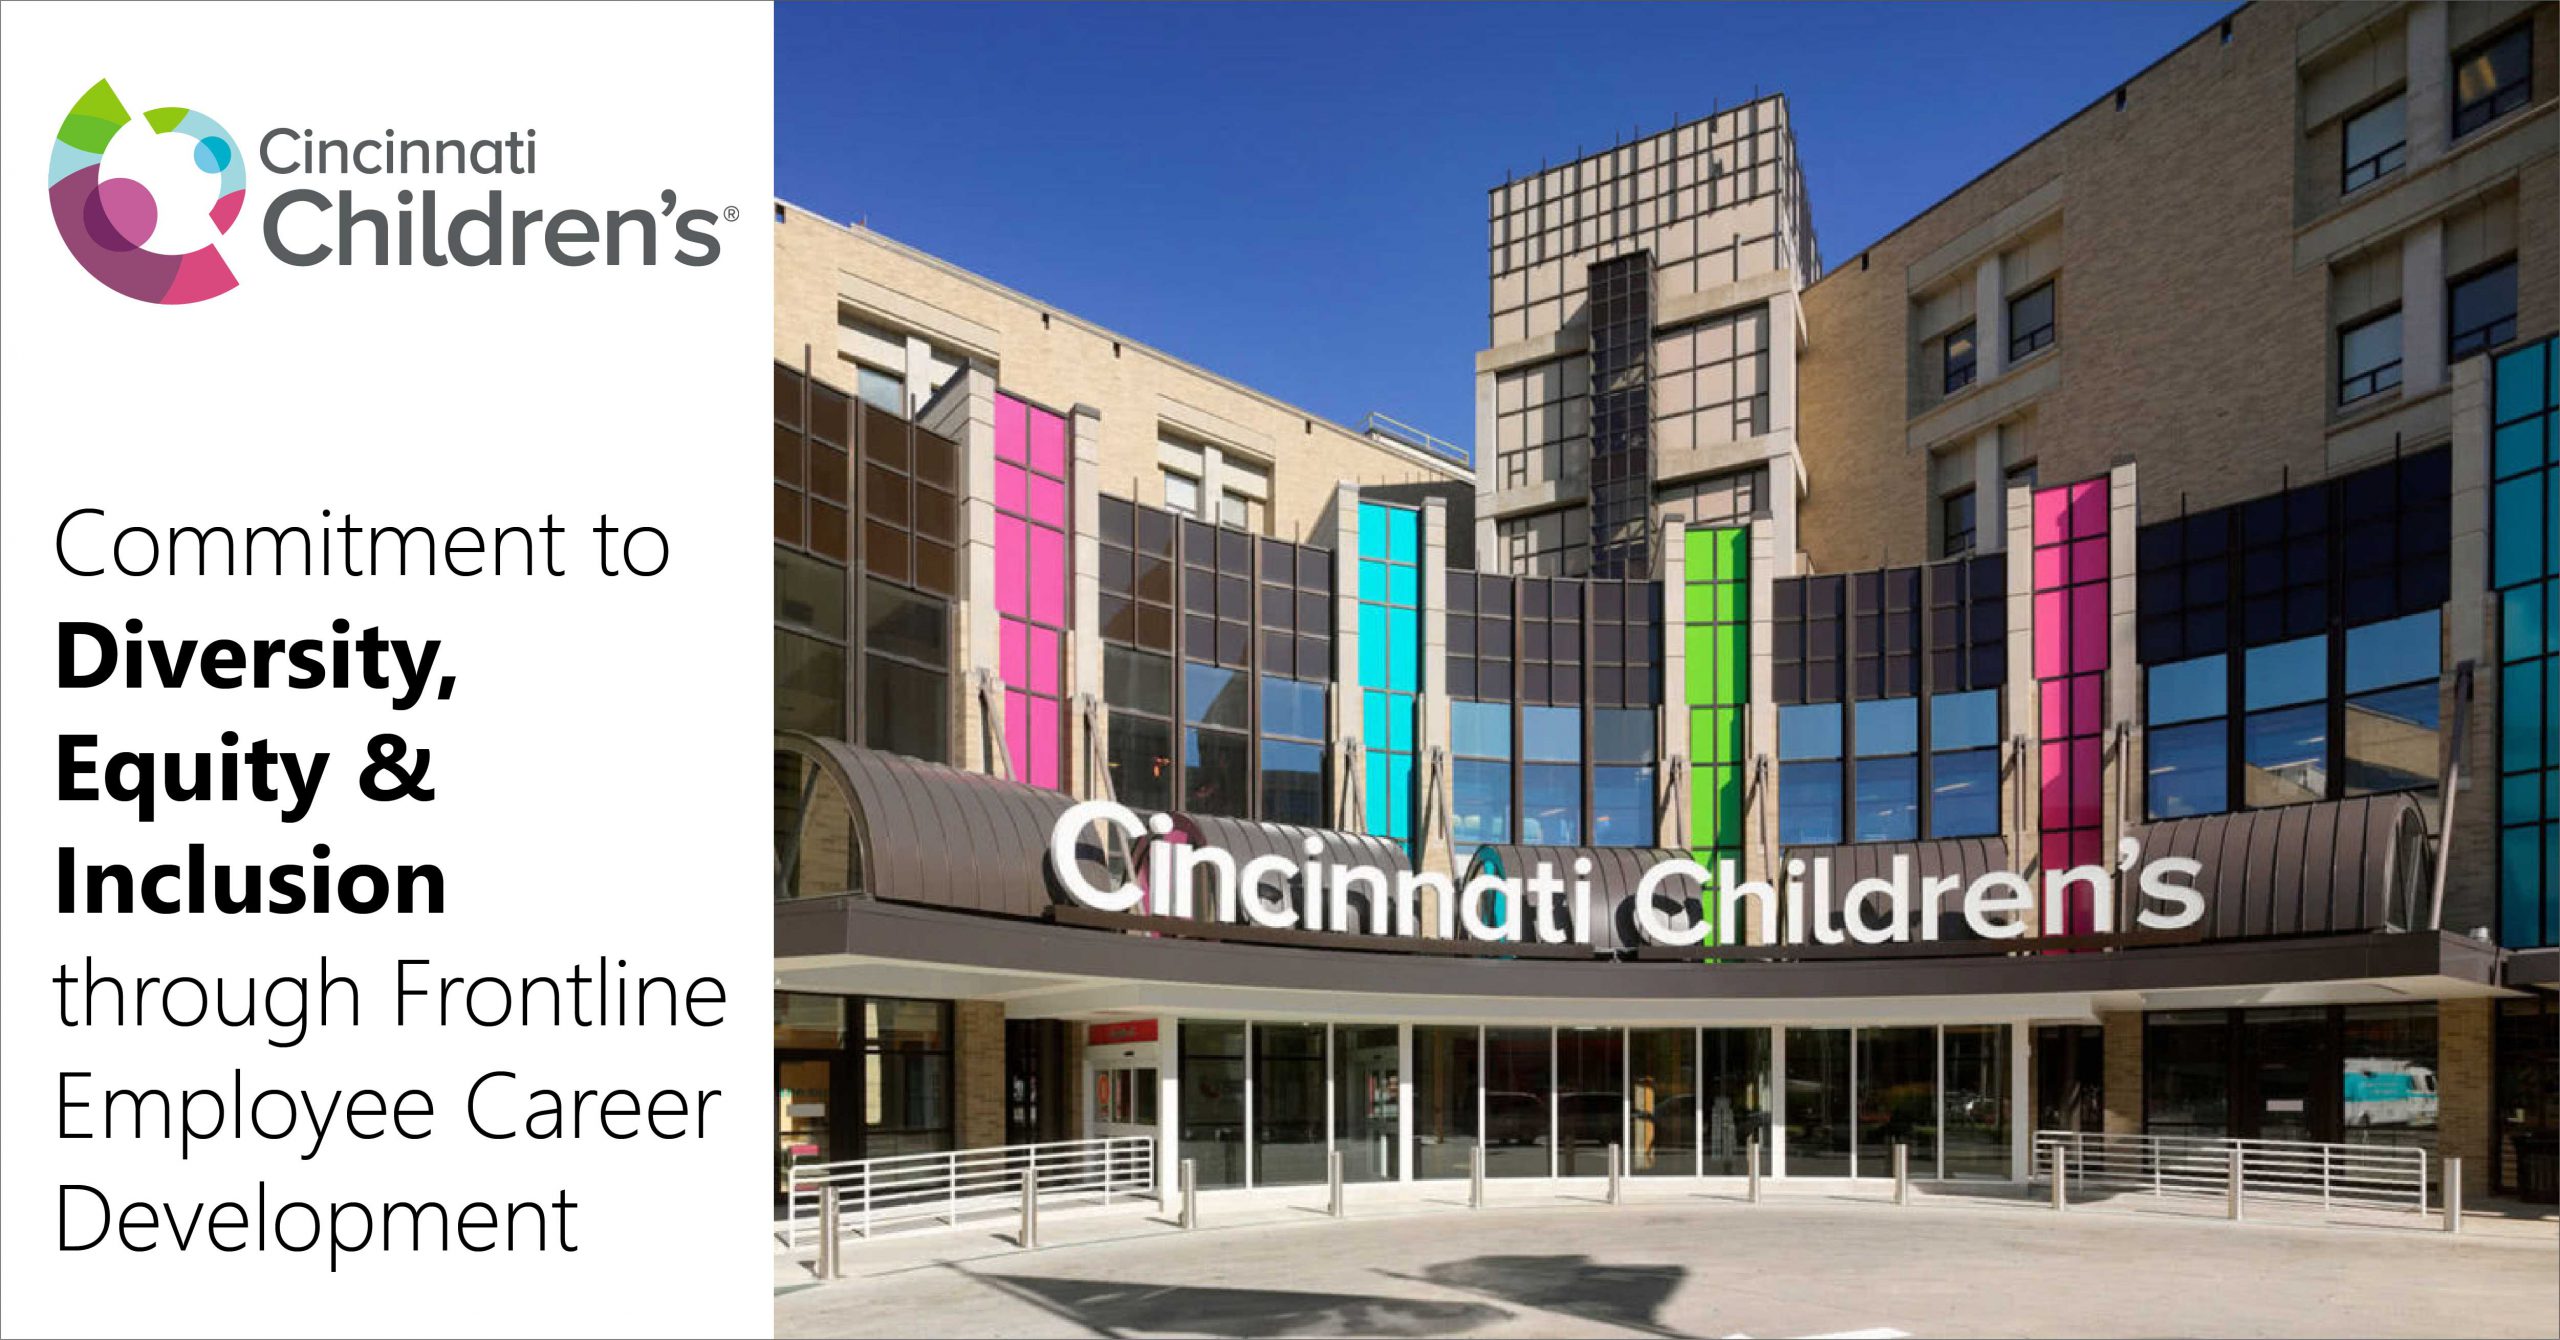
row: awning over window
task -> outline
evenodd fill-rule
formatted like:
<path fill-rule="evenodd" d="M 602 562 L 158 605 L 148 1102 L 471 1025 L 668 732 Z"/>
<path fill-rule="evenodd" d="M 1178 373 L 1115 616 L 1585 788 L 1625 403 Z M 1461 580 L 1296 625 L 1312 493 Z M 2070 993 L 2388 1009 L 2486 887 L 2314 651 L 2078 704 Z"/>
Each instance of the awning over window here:
<path fill-rule="evenodd" d="M 1996 835 L 1907 842 L 1884 842 L 1788 847 L 1781 852 L 1782 860 L 1804 859 L 1809 870 L 1816 861 L 1828 861 L 1832 896 L 1839 899 L 1856 881 L 1890 876 L 1896 856 L 1910 857 L 1914 890 L 1921 888 L 1920 881 L 1934 877 L 1957 877 L 1969 886 L 1980 875 L 2011 868 L 2004 840 Z M 1958 906 L 1951 903 L 1939 912 L 1938 940 L 1971 940 L 1977 938 Z M 1781 883 L 1783 876 L 1753 870 L 1753 876 Z"/>
<path fill-rule="evenodd" d="M 797 732 L 777 736 L 777 747 L 811 762 L 843 799 L 844 816 L 803 812 L 799 827 L 803 833 L 823 830 L 830 821 L 850 824 L 853 853 L 848 891 L 878 898 L 1020 917 L 1042 917 L 1053 901 L 1046 856 L 1051 828 L 1076 800 L 1067 794 Z M 1112 882 L 1102 848 L 1091 844 L 1084 852 L 1098 882 Z M 814 798 L 808 805 L 821 808 L 829 802 Z"/>
<path fill-rule="evenodd" d="M 2434 863 L 2425 815 L 2412 795 L 2393 794 L 2154 822 L 2133 829 L 2145 863 L 2172 856 L 2194 858 L 2204 867 L 2196 882 L 2207 901 L 2206 931 L 2213 940 L 2350 931 L 2421 928 L 2430 915 Z"/>

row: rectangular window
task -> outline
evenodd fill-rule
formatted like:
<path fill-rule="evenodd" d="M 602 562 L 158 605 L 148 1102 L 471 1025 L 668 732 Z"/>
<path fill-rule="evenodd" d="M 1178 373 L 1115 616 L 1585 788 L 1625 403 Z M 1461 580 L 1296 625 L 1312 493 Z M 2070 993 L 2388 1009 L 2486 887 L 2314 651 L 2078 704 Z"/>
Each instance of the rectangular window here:
<path fill-rule="evenodd" d="M 1553 1176 L 1553 1035 L 1548 1028 L 1486 1028 L 1484 1085 L 1485 1171 L 1488 1178 Z"/>
<path fill-rule="evenodd" d="M 1631 1029 L 1628 1035 L 1628 1173 L 1637 1176 L 1690 1175 L 1696 1172 L 1699 1128 L 1695 1030 L 1689 1028 Z"/>
<path fill-rule="evenodd" d="M 1240 818 L 1252 818 L 1250 791 L 1251 760 L 1246 727 L 1250 719 L 1251 676 L 1245 672 L 1186 661 L 1183 677 L 1185 767 L 1182 808 L 1186 811 Z"/>
<path fill-rule="evenodd" d="M 1395 1181 L 1399 1175 L 1400 1068 L 1399 1031 L 1395 1026 L 1338 1026 L 1334 1029 L 1332 1042 L 1335 1103 L 1335 1143 L 1343 1155 L 1345 1181 Z"/>
<path fill-rule="evenodd" d="M 1469 1151 L 1478 1144 L 1480 1087 L 1479 1030 L 1474 1026 L 1424 1026 L 1412 1028 L 1413 1173 L 1417 1179 L 1456 1178 L 1469 1175 Z"/>
<path fill-rule="evenodd" d="M 2466 51 L 2454 59 L 2454 104 L 2452 134 L 2457 139 L 2485 126 L 2509 112 L 2528 104 L 2532 97 L 2532 24 L 2530 19 Z"/>
<path fill-rule="evenodd" d="M 2338 403 L 2343 406 L 2400 386 L 2402 362 L 2401 313 L 2395 310 L 2339 328 L 2339 357 Z"/>
<path fill-rule="evenodd" d="M 2242 727 L 2243 803 L 2252 809 L 2326 798 L 2327 745 L 2328 639 L 2323 635 L 2248 650 L 2243 662 L 2245 716 Z"/>
<path fill-rule="evenodd" d="M 1327 723 L 1326 685 L 1268 676 L 1259 679 L 1261 701 L 1260 818 L 1266 821 L 1316 827 L 1327 826 L 1327 799 L 1324 751 Z"/>
<path fill-rule="evenodd" d="M 1904 698 L 1858 702 L 1854 706 L 1853 732 L 1856 752 L 1852 841 L 1913 841 L 1919 834 L 1918 699 Z"/>
<path fill-rule="evenodd" d="M 1976 546 L 1976 495 L 1970 486 L 1946 495 L 1939 500 L 1942 542 L 1941 557 L 1954 557 L 1970 553 Z"/>
<path fill-rule="evenodd" d="M 1410 844 L 1416 838 L 1416 725 L 1422 645 L 1420 510 L 1364 501 L 1358 505 L 1357 616 L 1359 702 L 1363 756 L 1362 790 L 1366 831 Z"/>
<path fill-rule="evenodd" d="M 1165 509 L 1177 514 L 1196 518 L 1201 517 L 1201 489 L 1198 479 L 1166 469 L 1162 476 Z"/>
<path fill-rule="evenodd" d="M 2149 817 L 2160 819 L 2228 811 L 2228 713 L 2227 656 L 2216 654 L 2150 667 L 2146 676 L 2146 804 Z"/>
<path fill-rule="evenodd" d="M 1523 707 L 1521 711 L 1522 785 L 1521 841 L 1532 845 L 1581 846 L 1581 713 L 1571 707 Z"/>
<path fill-rule="evenodd" d="M 1999 740 L 2000 703 L 1998 690 L 1986 689 L 1963 693 L 1940 694 L 1930 697 L 1929 834 L 1932 838 L 1996 835 L 2000 831 Z"/>
<path fill-rule="evenodd" d="M 2010 1173 L 2010 1105 L 2008 1025 L 1948 1025 L 1941 1030 L 1944 1053 L 1944 1164 L 1940 1175 L 1950 1179 L 2006 1180 Z"/>
<path fill-rule="evenodd" d="M 1691 855 L 1717 879 L 1728 859 L 1743 869 L 1742 790 L 1750 634 L 1749 529 L 1743 526 L 1693 528 L 1684 533 L 1685 670 L 1691 764 Z M 1739 927 L 1716 927 L 1718 942 L 1732 943 L 1740 938 Z"/>
<path fill-rule="evenodd" d="M 1591 818 L 1592 846 L 1651 847 L 1655 837 L 1654 772 L 1655 712 L 1641 708 L 1616 709 L 1595 708 L 1592 715 L 1593 752 Z"/>
<path fill-rule="evenodd" d="M 998 668 L 1006 691 L 1003 724 L 1011 778 L 1037 787 L 1066 790 L 1066 735 L 1065 648 L 1071 580 L 1069 427 L 1064 417 L 1010 395 L 998 394 L 995 404 L 994 584 L 999 627 Z"/>
<path fill-rule="evenodd" d="M 866 998 L 861 1002 L 864 1019 L 864 1114 L 862 1151 L 865 1158 L 948 1151 L 952 1146 L 951 1004 L 945 1001 Z"/>
<path fill-rule="evenodd" d="M 1785 1172 L 1789 1177 L 1850 1176 L 1856 1113 L 1851 1092 L 1853 1030 L 1846 1028 L 1789 1028 L 1785 1036 L 1787 1150 Z"/>
<path fill-rule="evenodd" d="M 1943 394 L 1952 394 L 1972 384 L 1976 376 L 1977 357 L 1975 324 L 1969 323 L 1947 334 L 1943 340 Z"/>
<path fill-rule="evenodd" d="M 2440 611 L 2431 610 L 2394 620 L 2349 629 L 2346 634 L 2344 765 L 2347 796 L 2431 787 L 2436 784 L 2440 735 L 2439 670 L 2441 663 Z"/>
<path fill-rule="evenodd" d="M 1710 1175 L 1745 1175 L 1750 1169 L 1748 1158 L 1751 1142 L 1758 1141 L 1763 1174 L 1774 1169 L 1770 1123 L 1772 1034 L 1767 1028 L 1707 1028 L 1701 1032 L 1701 1119 L 1704 1128 L 1703 1171 Z"/>
<path fill-rule="evenodd" d="M 1325 1024 L 1255 1023 L 1251 1030 L 1254 1071 L 1253 1116 L 1254 1132 L 1253 1181 L 1256 1186 L 1302 1185 L 1323 1182 L 1327 1177 L 1326 1054 L 1328 1028 Z"/>
<path fill-rule="evenodd" d="M 1839 844 L 1842 840 L 1842 709 L 1837 703 L 1779 707 L 1780 794 L 1779 841 L 1782 846 Z"/>
<path fill-rule="evenodd" d="M 1453 838 L 1463 847 L 1510 842 L 1511 825 L 1512 722 L 1510 704 L 1460 700 L 1451 703 L 1453 755 Z"/>
<path fill-rule="evenodd" d="M 2448 297 L 2448 358 L 2455 361 L 2471 354 L 2487 352 L 2514 339 L 2517 333 L 2517 264 L 2512 258 L 2450 283 Z"/>
<path fill-rule="evenodd" d="M 857 397 L 866 403 L 889 413 L 904 416 L 907 410 L 904 380 L 902 376 L 878 370 L 868 366 L 857 365 L 858 382 Z"/>
<path fill-rule="evenodd" d="M 2347 119 L 2342 130 L 2342 194 L 2355 191 L 2405 166 L 2405 97 L 2398 94 Z"/>
<path fill-rule="evenodd" d="M 2053 282 L 2049 281 L 2009 300 L 2009 360 L 2014 362 L 2053 344 L 2055 337 L 2055 291 Z"/>
<path fill-rule="evenodd" d="M 2560 944 L 2560 710 L 2552 705 L 2560 690 L 2560 345 L 2548 338 L 2498 355 L 2492 368 L 2491 575 L 2500 621 L 2498 771 L 2500 940 L 2511 947 Z"/>
<path fill-rule="evenodd" d="M 1241 1187 L 1246 1185 L 1245 1137 L 1246 1023 L 1230 1021 L 1184 1020 L 1179 1025 L 1180 1062 L 1179 1145 L 1181 1156 L 1196 1163 L 1197 1184 L 1202 1187 Z"/>

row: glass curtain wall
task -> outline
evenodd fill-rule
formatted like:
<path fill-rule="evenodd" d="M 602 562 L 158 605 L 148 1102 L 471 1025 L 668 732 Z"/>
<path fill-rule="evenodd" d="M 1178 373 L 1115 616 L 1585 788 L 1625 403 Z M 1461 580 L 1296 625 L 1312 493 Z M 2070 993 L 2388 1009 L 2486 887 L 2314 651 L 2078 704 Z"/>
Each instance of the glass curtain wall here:
<path fill-rule="evenodd" d="M 1937 1084 L 1937 1030 L 1929 1026 L 1857 1029 L 1858 1175 L 1889 1178 L 1892 1170 L 1892 1145 L 1908 1145 L 1908 1172 L 1915 1177 L 1936 1176 L 1939 1115 Z"/>
<path fill-rule="evenodd" d="M 1770 1124 L 1771 1032 L 1763 1028 L 1742 1029 L 1707 1029 L 1702 1031 L 1701 1106 L 1704 1129 L 1703 1171 L 1711 1175 L 1743 1175 L 1749 1171 L 1748 1154 L 1752 1140 L 1759 1141 L 1761 1170 L 1765 1173 L 1773 1169 Z"/>
<path fill-rule="evenodd" d="M 1698 1139 L 1697 1035 L 1693 1029 L 1632 1029 L 1627 1035 L 1629 1134 L 1627 1167 L 1632 1176 L 1687 1175 L 1697 1171 Z"/>
<path fill-rule="evenodd" d="M 1181 1089 L 1179 1146 L 1182 1158 L 1195 1160 L 1198 1185 L 1205 1188 L 1246 1186 L 1244 1130 L 1245 1120 L 1245 1024 L 1227 1021 L 1184 1021 L 1179 1028 Z"/>
<path fill-rule="evenodd" d="M 1469 1173 L 1469 1151 L 1477 1146 L 1479 1133 L 1480 1030 L 1473 1026 L 1418 1026 L 1412 1029 L 1414 1174 L 1418 1179 L 1464 1177 Z"/>
<path fill-rule="evenodd" d="M 1607 1147 L 1625 1142 L 1622 1030 L 1611 1028 L 1559 1028 L 1555 1034 L 1557 1097 L 1558 1174 L 1564 1176 L 1605 1176 L 1609 1170 Z"/>
<path fill-rule="evenodd" d="M 1950 1025 L 1943 1029 L 1943 1154 L 1940 1176 L 1950 1179 L 2007 1179 L 2010 1171 L 2010 1080 L 2007 1025 Z"/>
<path fill-rule="evenodd" d="M 1391 1181 L 1399 1177 L 1399 1088 L 1398 1029 L 1393 1026 L 1338 1026 L 1333 1039 L 1336 1147 L 1342 1151 L 1345 1181 Z"/>
<path fill-rule="evenodd" d="M 1853 1030 L 1842 1028 L 1822 1029 L 1800 1028 L 1787 1030 L 1785 1042 L 1787 1159 L 1786 1172 L 1791 1176 L 1851 1176 L 1853 1169 L 1853 1118 L 1851 1084 Z"/>
<path fill-rule="evenodd" d="M 1546 1177 L 1552 1175 L 1553 1039 L 1550 1029 L 1540 1028 L 1487 1028 L 1484 1033 L 1485 1075 L 1483 1094 L 1487 1177 Z"/>
<path fill-rule="evenodd" d="M 1253 1182 L 1261 1186 L 1318 1183 L 1326 1180 L 1325 1024 L 1256 1023 L 1250 1033 L 1254 1061 Z"/>

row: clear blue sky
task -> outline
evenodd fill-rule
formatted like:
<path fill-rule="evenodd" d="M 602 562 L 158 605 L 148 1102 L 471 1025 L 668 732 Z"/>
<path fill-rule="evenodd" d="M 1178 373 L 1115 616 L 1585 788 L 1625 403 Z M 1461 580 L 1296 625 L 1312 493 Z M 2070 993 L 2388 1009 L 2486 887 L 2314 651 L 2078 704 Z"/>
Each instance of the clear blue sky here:
<path fill-rule="evenodd" d="M 1346 424 L 1375 409 L 1471 446 L 1473 353 L 1488 341 L 1484 194 L 1506 178 L 1772 90 L 1789 95 L 1824 257 L 1835 266 L 2231 11 L 2214 3 L 1971 5 L 780 5 L 776 17 L 776 180 L 780 195 L 830 218 L 854 220 L 1073 313 Z"/>

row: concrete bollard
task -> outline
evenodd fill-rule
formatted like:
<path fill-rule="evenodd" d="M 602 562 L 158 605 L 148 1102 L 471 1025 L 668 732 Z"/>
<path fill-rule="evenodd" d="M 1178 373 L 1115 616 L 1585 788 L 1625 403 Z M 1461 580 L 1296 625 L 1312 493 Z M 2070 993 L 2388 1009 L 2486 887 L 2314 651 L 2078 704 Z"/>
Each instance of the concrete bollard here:
<path fill-rule="evenodd" d="M 1760 1141 L 1756 1135 L 1747 1142 L 1747 1203 L 1758 1204 L 1761 1199 L 1761 1176 Z"/>
<path fill-rule="evenodd" d="M 2227 1182 L 2227 1217 L 2234 1222 L 2244 1219 L 2244 1154 L 2242 1149 L 2235 1147 L 2229 1152 Z"/>
<path fill-rule="evenodd" d="M 1027 1171 L 1021 1179 L 1020 1225 L 1017 1236 L 1017 1247 L 1026 1250 L 1036 1249 L 1039 1245 L 1038 1234 L 1037 1178 Z"/>
<path fill-rule="evenodd" d="M 2462 1160 L 2460 1156 L 2448 1156 L 2441 1161 L 2443 1184 L 2443 1228 L 2446 1233 L 2460 1234 L 2463 1209 Z"/>
<path fill-rule="evenodd" d="M 1622 1169 L 1622 1150 L 1620 1145 L 1611 1142 L 1607 1147 L 1608 1191 L 1608 1203 L 1615 1205 L 1623 1203 Z"/>
<path fill-rule="evenodd" d="M 1182 1158 L 1178 1165 L 1180 1208 L 1179 1224 L 1182 1229 L 1187 1230 L 1198 1228 L 1196 1160 L 1192 1158 Z"/>
<path fill-rule="evenodd" d="M 1482 1210 L 1486 1205 L 1484 1154 L 1482 1146 L 1478 1144 L 1469 1148 L 1469 1169 L 1470 1187 L 1469 1208 Z"/>
<path fill-rule="evenodd" d="M 2051 1146 L 2052 1158 L 2051 1175 L 2052 1179 L 2051 1196 L 2051 1208 L 2058 1212 L 2067 1210 L 2068 1190 L 2067 1170 L 2069 1157 L 2066 1148 L 2060 1145 Z"/>
<path fill-rule="evenodd" d="M 1892 1147 L 1893 1193 L 1893 1203 L 1899 1206 L 1909 1205 L 1908 1146 L 1905 1142 L 1895 1142 Z"/>
<path fill-rule="evenodd" d="M 1330 1150 L 1327 1155 L 1328 1201 L 1328 1214 L 1337 1219 L 1345 1217 L 1346 1211 L 1345 1200 L 1342 1150 Z"/>
<path fill-rule="evenodd" d="M 840 1246 L 841 1212 L 838 1189 L 833 1183 L 821 1186 L 820 1195 L 818 1273 L 821 1279 L 841 1279 Z"/>

